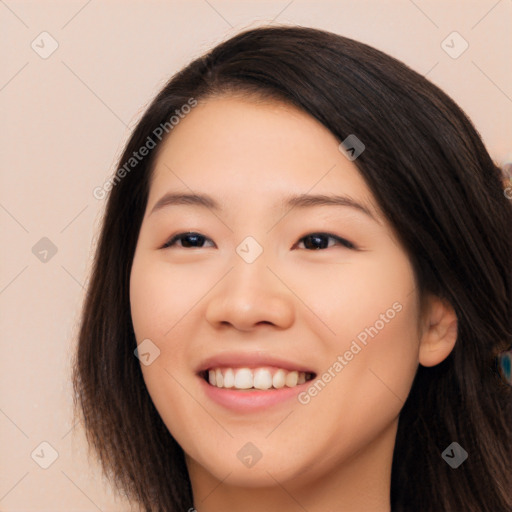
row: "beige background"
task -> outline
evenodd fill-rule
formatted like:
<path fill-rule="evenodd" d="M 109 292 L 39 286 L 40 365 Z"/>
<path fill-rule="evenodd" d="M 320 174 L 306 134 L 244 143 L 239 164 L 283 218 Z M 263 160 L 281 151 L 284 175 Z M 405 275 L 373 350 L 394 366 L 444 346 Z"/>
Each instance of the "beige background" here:
<path fill-rule="evenodd" d="M 25 2 L 6 0 L 0 3 L 2 65 L 0 69 L 0 101 L 2 121 L 0 211 L 2 262 L 0 269 L 1 347 L 0 396 L 0 511 L 130 511 L 130 505 L 114 497 L 93 460 L 88 462 L 82 429 L 72 424 L 69 361 L 75 342 L 76 324 L 96 232 L 104 203 L 91 195 L 94 187 L 101 186 L 113 171 L 122 146 L 144 107 L 169 77 L 192 58 L 244 28 L 270 22 L 307 25 L 326 29 L 360 40 L 397 57 L 444 89 L 469 114 L 497 164 L 512 150 L 511 0 L 449 1 L 406 0 L 402 1 L 234 1 L 98 2 Z M 470 44 L 456 60 L 443 51 L 442 41 L 455 30 Z M 38 253 L 41 238 L 46 237 L 57 247 L 56 255 Z M 55 52 L 43 60 L 39 53 L 51 50 L 52 40 L 42 32 L 46 30 L 59 45 Z M 38 464 L 51 461 L 52 449 L 59 456 L 47 470 Z M 448 41 L 457 51 L 461 41 Z"/>

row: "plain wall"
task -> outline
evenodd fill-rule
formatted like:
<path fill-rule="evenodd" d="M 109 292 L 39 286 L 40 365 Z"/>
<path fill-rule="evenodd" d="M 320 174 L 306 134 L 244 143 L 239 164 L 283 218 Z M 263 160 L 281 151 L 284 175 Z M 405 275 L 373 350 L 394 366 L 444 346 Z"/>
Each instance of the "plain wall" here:
<path fill-rule="evenodd" d="M 512 85 L 510 64 L 512 60 L 511 1 L 429 1 L 425 0 L 361 1 L 207 1 L 25 2 L 10 0 L 0 3 L 2 64 L 0 68 L 1 152 L 0 216 L 2 251 L 0 274 L 1 341 L 0 392 L 0 511 L 130 511 L 130 505 L 114 496 L 93 459 L 87 459 L 87 447 L 80 424 L 73 426 L 71 411 L 70 358 L 75 346 L 77 321 L 104 200 L 95 199 L 92 192 L 113 173 L 124 142 L 146 105 L 169 77 L 189 61 L 244 28 L 270 23 L 297 24 L 322 28 L 365 42 L 402 60 L 446 91 L 471 118 L 497 164 L 512 150 Z M 455 30 L 470 44 L 458 58 L 451 58 L 441 44 Z M 59 456 L 46 470 L 35 461 L 49 462 L 53 448 Z M 53 44 L 52 38 L 59 44 L 55 52 L 43 59 Z M 460 40 L 450 45 L 459 50 Z"/>

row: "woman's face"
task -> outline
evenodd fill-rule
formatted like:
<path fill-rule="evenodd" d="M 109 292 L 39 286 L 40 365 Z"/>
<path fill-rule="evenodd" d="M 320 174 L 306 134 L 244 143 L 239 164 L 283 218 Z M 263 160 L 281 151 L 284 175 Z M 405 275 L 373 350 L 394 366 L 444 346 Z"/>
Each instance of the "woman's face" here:
<path fill-rule="evenodd" d="M 323 125 L 303 112 L 287 106 L 219 96 L 198 105 L 174 127 L 159 154 L 132 267 L 130 287 L 131 310 L 137 343 L 143 342 L 141 368 L 150 396 L 170 432 L 185 451 L 191 479 L 203 478 L 251 487 L 310 481 L 351 467 L 354 475 L 366 471 L 378 459 L 390 468 L 399 412 L 409 392 L 418 364 L 419 341 L 418 298 L 411 264 L 352 161 L 339 150 L 339 142 Z M 154 208 L 166 194 L 176 194 L 158 207 Z M 172 245 L 164 246 L 173 236 L 183 233 Z M 212 374 L 215 386 L 204 380 Z"/>

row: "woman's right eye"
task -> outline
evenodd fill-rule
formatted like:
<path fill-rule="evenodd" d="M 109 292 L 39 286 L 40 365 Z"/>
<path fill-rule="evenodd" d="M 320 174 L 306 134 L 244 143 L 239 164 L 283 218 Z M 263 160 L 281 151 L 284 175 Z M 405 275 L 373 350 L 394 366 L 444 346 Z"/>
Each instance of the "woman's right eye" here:
<path fill-rule="evenodd" d="M 214 243 L 208 238 L 198 233 L 194 232 L 188 232 L 186 233 L 180 233 L 174 236 L 164 244 L 163 248 L 168 248 L 176 244 L 176 242 L 181 241 L 181 247 L 186 248 L 192 247 L 193 248 L 202 248 L 206 240 L 211 241 L 214 247 Z"/>

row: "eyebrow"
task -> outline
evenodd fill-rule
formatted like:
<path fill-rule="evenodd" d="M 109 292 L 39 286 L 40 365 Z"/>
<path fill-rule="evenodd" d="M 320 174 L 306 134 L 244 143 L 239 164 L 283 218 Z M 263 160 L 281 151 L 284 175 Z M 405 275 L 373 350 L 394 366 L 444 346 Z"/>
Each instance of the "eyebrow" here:
<path fill-rule="evenodd" d="M 300 194 L 286 197 L 282 205 L 290 209 L 295 208 L 304 208 L 320 206 L 340 206 L 352 208 L 366 215 L 375 221 L 379 222 L 368 207 L 347 196 L 338 195 L 310 194 Z M 172 193 L 170 192 L 161 197 L 154 205 L 149 215 L 168 207 L 175 205 L 190 205 L 197 206 L 219 212 L 223 210 L 221 206 L 214 198 L 205 194 L 192 193 L 188 194 L 182 193 Z"/>

